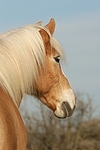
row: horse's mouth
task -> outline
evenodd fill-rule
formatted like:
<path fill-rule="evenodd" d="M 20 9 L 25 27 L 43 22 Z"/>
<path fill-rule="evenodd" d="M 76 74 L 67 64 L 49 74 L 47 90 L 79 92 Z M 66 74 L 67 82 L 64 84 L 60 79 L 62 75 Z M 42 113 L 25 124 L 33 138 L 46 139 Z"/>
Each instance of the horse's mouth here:
<path fill-rule="evenodd" d="M 60 105 L 62 106 L 58 106 L 56 110 L 54 112 L 55 116 L 59 118 L 63 118 L 70 117 L 72 115 L 75 108 L 75 107 L 72 109 L 67 101 L 65 101 Z"/>

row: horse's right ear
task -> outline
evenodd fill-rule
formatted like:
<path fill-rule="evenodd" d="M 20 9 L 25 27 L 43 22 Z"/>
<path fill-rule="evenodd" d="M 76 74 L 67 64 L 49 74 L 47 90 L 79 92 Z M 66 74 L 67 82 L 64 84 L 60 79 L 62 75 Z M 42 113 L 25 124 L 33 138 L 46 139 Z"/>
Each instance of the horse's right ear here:
<path fill-rule="evenodd" d="M 55 20 L 52 18 L 50 21 L 45 27 L 50 31 L 50 32 L 52 36 L 55 30 Z"/>
<path fill-rule="evenodd" d="M 49 23 L 46 25 L 45 24 L 45 29 L 46 27 L 49 31 L 51 35 L 52 36 L 54 32 L 55 28 L 55 20 L 53 19 L 51 19 Z M 42 29 L 39 31 L 43 39 L 44 43 L 48 42 L 50 39 L 50 38 L 46 31 Z"/>

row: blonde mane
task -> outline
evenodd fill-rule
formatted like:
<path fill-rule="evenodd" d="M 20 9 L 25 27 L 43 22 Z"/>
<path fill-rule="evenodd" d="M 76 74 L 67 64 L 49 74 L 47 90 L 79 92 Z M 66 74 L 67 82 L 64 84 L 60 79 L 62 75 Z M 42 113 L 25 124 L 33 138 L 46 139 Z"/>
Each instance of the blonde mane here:
<path fill-rule="evenodd" d="M 34 91 L 34 84 L 38 76 L 38 66 L 41 67 L 43 67 L 45 58 L 46 57 L 44 44 L 41 36 L 39 32 L 40 29 L 44 29 L 49 35 L 50 36 L 51 46 L 55 48 L 62 57 L 63 53 L 62 49 L 60 45 L 56 40 L 55 38 L 51 36 L 49 32 L 46 28 L 37 24 L 35 25 L 31 25 L 27 26 L 17 29 L 4 33 L 0 35 L 0 85 L 3 89 L 7 91 L 12 98 L 16 105 L 17 105 L 20 100 L 21 102 L 21 98 L 24 94 L 25 93 L 32 94 Z"/>

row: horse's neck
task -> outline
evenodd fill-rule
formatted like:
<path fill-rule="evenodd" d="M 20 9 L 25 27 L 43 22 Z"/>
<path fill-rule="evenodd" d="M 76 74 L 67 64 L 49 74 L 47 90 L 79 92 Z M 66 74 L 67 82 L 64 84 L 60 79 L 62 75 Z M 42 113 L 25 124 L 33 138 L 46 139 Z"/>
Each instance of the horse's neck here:
<path fill-rule="evenodd" d="M 0 88 L 0 150 L 9 149 L 13 149 L 20 150 L 18 149 L 25 150 L 26 144 L 26 133 L 24 125 L 19 112 L 17 108 L 13 102 L 11 98 L 5 91 Z"/>

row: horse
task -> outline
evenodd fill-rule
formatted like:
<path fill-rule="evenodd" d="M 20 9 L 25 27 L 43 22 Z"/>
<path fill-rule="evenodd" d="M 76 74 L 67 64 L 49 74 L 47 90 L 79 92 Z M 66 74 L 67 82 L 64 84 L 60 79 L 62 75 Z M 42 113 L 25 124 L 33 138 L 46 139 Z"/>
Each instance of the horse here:
<path fill-rule="evenodd" d="M 51 109 L 54 113 L 56 117 L 61 118 L 65 118 L 70 116 L 73 114 L 76 104 L 76 99 L 74 93 L 68 80 L 62 71 L 60 63 L 60 59 L 64 57 L 64 52 L 60 44 L 53 36 L 55 29 L 55 25 L 56 25 L 55 21 L 52 17 L 48 24 L 43 27 L 42 22 L 37 23 L 33 25 L 29 25 L 0 34 L 0 150 L 25 150 L 27 143 L 27 139 L 25 127 L 18 108 L 19 108 L 22 99 L 25 93 L 35 96 Z"/>

